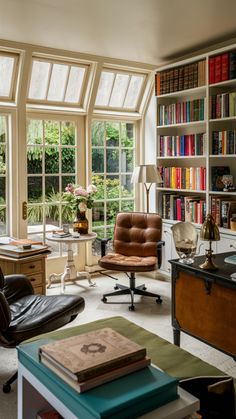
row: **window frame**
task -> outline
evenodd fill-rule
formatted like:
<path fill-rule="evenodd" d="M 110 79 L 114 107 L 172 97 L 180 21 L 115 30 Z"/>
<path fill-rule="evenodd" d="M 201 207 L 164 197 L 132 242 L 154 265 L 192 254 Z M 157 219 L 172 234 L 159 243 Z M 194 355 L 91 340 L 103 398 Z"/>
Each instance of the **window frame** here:
<path fill-rule="evenodd" d="M 0 96 L 0 103 L 2 104 L 6 103 L 4 104 L 16 103 L 17 89 L 18 80 L 19 76 L 20 58 L 20 54 L 16 52 L 14 52 L 6 51 L 1 49 L 0 52 L 0 56 L 9 57 L 14 58 L 14 62 L 13 67 L 9 94 L 8 96 Z"/>
<path fill-rule="evenodd" d="M 31 58 L 30 68 L 28 80 L 27 91 L 27 97 L 26 102 L 27 106 L 32 106 L 41 109 L 57 110 L 66 111 L 70 110 L 73 111 L 85 111 L 85 100 L 87 95 L 87 91 L 90 87 L 91 83 L 90 81 L 92 69 L 92 63 L 79 60 L 73 60 L 68 58 L 48 56 L 45 56 L 33 54 Z M 85 70 L 83 81 L 81 85 L 81 89 L 79 97 L 79 101 L 77 103 L 69 102 L 65 102 L 64 99 L 61 101 L 48 100 L 47 97 L 49 89 L 53 67 L 54 64 L 64 65 L 68 66 L 68 71 L 66 84 L 64 89 L 63 98 L 65 98 L 65 96 L 68 84 L 70 71 L 72 67 L 84 68 Z M 45 95 L 45 99 L 38 99 L 30 98 L 29 95 L 32 73 L 34 60 L 44 62 L 50 64 L 49 73 Z"/>

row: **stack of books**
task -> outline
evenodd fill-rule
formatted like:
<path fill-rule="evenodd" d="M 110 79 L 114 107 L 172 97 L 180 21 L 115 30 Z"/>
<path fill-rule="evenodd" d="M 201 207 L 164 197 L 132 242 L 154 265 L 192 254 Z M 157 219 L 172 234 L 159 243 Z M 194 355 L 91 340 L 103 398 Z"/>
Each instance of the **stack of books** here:
<path fill-rule="evenodd" d="M 14 258 L 20 258 L 32 256 L 37 254 L 46 253 L 50 253 L 50 249 L 47 245 L 39 244 L 35 244 L 27 243 L 23 241 L 19 242 L 18 241 L 14 242 L 9 243 L 11 244 L 6 244 L 0 245 L 0 255 L 8 256 Z"/>
<path fill-rule="evenodd" d="M 105 328 L 97 331 L 87 333 L 44 345 L 40 347 L 39 356 L 41 362 L 49 368 L 79 392 L 82 392 L 99 385 L 143 368 L 150 365 L 150 358 L 146 356 L 146 349 L 109 328 Z"/>
<path fill-rule="evenodd" d="M 178 380 L 161 371 L 150 364 L 150 360 L 147 356 L 145 348 L 130 340 L 110 328 L 104 328 L 75 336 L 58 341 L 54 341 L 38 346 L 39 358 L 49 376 L 53 373 L 55 382 L 61 381 L 70 386 L 72 390 L 81 393 L 77 399 L 82 412 L 86 412 L 86 416 L 80 417 L 93 418 L 108 418 L 114 415 L 117 419 L 130 418 L 135 418 L 172 401 L 178 398 Z"/>

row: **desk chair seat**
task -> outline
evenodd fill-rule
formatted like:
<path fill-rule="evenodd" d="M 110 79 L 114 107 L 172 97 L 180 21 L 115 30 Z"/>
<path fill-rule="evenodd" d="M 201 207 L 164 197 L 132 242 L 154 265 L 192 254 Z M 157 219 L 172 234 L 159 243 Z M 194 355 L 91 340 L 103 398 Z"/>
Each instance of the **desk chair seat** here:
<path fill-rule="evenodd" d="M 160 295 L 148 292 L 144 284 L 136 287 L 135 280 L 135 272 L 146 272 L 155 271 L 161 264 L 161 248 L 164 243 L 161 239 L 162 220 L 158 214 L 151 214 L 134 212 L 132 213 L 121 213 L 117 214 L 115 226 L 113 243 L 114 253 L 105 254 L 104 243 L 102 247 L 104 251 L 101 258 L 98 263 L 103 269 L 113 271 L 120 271 L 125 272 L 129 279 L 129 286 L 125 286 L 120 284 L 116 284 L 115 289 L 119 291 L 108 293 L 103 295 L 102 301 L 107 302 L 107 296 L 131 294 L 131 304 L 128 309 L 135 310 L 134 301 L 134 294 L 152 297 L 155 297 L 158 304 L 162 302 Z M 115 278 L 112 276 L 105 273 L 108 277 Z"/>
<path fill-rule="evenodd" d="M 0 345 L 7 347 L 15 347 L 23 341 L 46 332 L 49 332 L 57 329 L 72 321 L 84 308 L 85 303 L 83 297 L 72 295 L 61 295 L 55 296 L 35 295 L 30 281 L 25 275 L 9 275 L 4 277 L 0 271 L 1 276 L 0 281 Z M 17 377 L 17 371 L 12 377 L 3 384 L 3 392 L 8 393 L 11 389 L 11 385 Z"/>

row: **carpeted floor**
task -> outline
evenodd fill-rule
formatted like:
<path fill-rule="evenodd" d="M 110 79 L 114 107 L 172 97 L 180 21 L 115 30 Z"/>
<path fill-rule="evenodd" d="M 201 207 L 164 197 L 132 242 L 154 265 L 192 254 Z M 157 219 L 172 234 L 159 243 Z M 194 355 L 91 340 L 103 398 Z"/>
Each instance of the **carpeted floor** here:
<path fill-rule="evenodd" d="M 145 282 L 149 291 L 161 294 L 163 301 L 162 305 L 156 304 L 155 299 L 146 297 L 135 296 L 136 306 L 136 310 L 132 312 L 128 310 L 129 300 L 129 296 L 110 297 L 108 301 L 113 301 L 113 303 L 104 304 L 101 300 L 103 293 L 112 291 L 115 281 L 109 278 L 102 276 L 97 276 L 92 279 L 97 282 L 95 287 L 89 287 L 88 281 L 85 279 L 80 280 L 75 283 L 68 283 L 66 286 L 66 293 L 71 294 L 79 294 L 85 298 L 85 310 L 71 323 L 64 327 L 70 327 L 90 322 L 98 319 L 120 315 L 173 343 L 172 335 L 171 318 L 170 282 L 165 278 L 159 275 L 157 280 L 146 278 L 143 282 L 141 276 L 136 280 L 140 284 Z M 233 359 L 203 343 L 186 335 L 181 334 L 181 347 L 196 355 L 202 359 L 217 367 L 228 374 L 236 377 L 236 363 Z M 0 348 L 0 385 L 17 369 L 17 358 L 15 349 L 8 349 Z M 5 394 L 0 391 L 0 419 L 16 419 L 17 391 L 17 386 L 14 382 L 11 393 Z M 60 293 L 60 283 L 52 285 L 47 292 L 48 295 Z M 119 274 L 119 283 L 127 284 L 126 276 Z"/>

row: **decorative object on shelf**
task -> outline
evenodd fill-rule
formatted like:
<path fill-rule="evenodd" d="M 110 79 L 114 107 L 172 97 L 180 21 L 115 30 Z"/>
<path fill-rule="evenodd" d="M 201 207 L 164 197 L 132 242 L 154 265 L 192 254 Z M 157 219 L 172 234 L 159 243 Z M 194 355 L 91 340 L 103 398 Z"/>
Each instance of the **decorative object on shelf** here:
<path fill-rule="evenodd" d="M 72 184 L 68 184 L 65 189 L 66 191 L 63 195 L 63 200 L 67 201 L 72 211 L 76 213 L 75 218 L 73 225 L 73 231 L 82 234 L 88 234 L 88 227 L 89 229 L 88 220 L 86 217 L 86 212 L 87 208 L 90 209 L 93 207 L 94 199 L 94 195 L 98 189 L 93 185 L 89 185 L 86 190 L 80 186 L 76 186 Z"/>
<path fill-rule="evenodd" d="M 196 254 L 197 245 L 198 237 L 197 231 L 193 224 L 186 222 L 178 222 L 171 227 L 172 232 L 176 250 L 180 258 L 179 262 L 186 264 L 192 264 L 194 261 L 194 257 Z"/>
<path fill-rule="evenodd" d="M 223 191 L 226 192 L 234 191 L 233 182 L 233 176 L 229 174 L 227 176 L 226 174 L 222 176 L 222 182 L 224 185 Z"/>
<path fill-rule="evenodd" d="M 220 235 L 218 227 L 215 223 L 213 218 L 211 214 L 208 214 L 204 222 L 200 231 L 200 238 L 205 241 L 209 241 L 209 248 L 206 252 L 206 258 L 205 262 L 201 265 L 199 266 L 203 269 L 208 270 L 215 270 L 219 268 L 213 263 L 212 259 L 213 255 L 212 246 L 212 241 L 219 241 L 220 239 Z"/>
<path fill-rule="evenodd" d="M 224 188 L 224 184 L 222 180 L 223 176 L 228 175 L 230 175 L 230 167 L 228 166 L 213 166 L 211 167 L 212 183 L 212 190 L 215 191 L 223 191 Z"/>
<path fill-rule="evenodd" d="M 143 183 L 146 190 L 146 205 L 147 213 L 149 213 L 149 192 L 151 187 L 153 183 L 162 183 L 162 179 L 159 171 L 157 167 L 153 164 L 145 164 L 147 165 L 142 165 L 135 167 L 135 168 L 132 175 L 131 182 L 134 183 Z"/>

